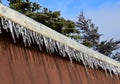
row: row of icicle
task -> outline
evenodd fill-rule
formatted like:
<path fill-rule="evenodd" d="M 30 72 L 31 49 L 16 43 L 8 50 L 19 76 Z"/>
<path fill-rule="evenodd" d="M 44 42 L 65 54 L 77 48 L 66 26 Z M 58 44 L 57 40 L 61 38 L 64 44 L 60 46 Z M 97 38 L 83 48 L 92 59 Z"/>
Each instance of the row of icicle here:
<path fill-rule="evenodd" d="M 69 47 L 70 46 L 67 46 L 59 42 L 55 41 L 50 38 L 44 36 L 36 32 L 30 30 L 20 25 L 15 23 L 12 21 L 2 17 L 1 18 L 0 17 L 1 21 L 2 28 L 0 26 L 0 33 L 2 33 L 2 29 L 7 30 L 6 31 L 11 33 L 12 37 L 14 42 L 16 42 L 16 38 L 17 40 L 21 35 L 25 46 L 31 46 L 31 44 L 36 43 L 39 47 L 40 51 L 42 49 L 41 46 L 45 46 L 46 47 L 46 51 L 50 53 L 52 53 L 56 52 L 60 54 L 61 56 L 66 57 L 67 57 L 67 55 L 72 63 L 73 58 L 74 59 L 79 62 L 81 62 L 82 61 L 86 69 L 86 67 L 88 67 L 98 69 L 98 67 L 101 67 L 104 71 L 105 69 L 106 74 L 109 70 L 110 76 L 111 74 L 111 77 L 113 72 L 116 76 L 120 76 L 120 68 L 116 66 L 109 64 L 106 62 L 102 62 L 104 61 L 100 60 L 88 55 L 89 54 L 85 53 L 82 52 Z"/>

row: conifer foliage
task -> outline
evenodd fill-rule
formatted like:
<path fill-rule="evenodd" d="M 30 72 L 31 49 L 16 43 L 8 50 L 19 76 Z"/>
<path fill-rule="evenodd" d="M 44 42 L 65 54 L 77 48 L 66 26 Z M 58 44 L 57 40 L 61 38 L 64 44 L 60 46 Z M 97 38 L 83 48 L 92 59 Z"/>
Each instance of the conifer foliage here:
<path fill-rule="evenodd" d="M 99 34 L 98 31 L 98 27 L 96 26 L 95 25 L 92 21 L 91 19 L 86 19 L 82 11 L 80 15 L 78 18 L 78 22 L 76 22 L 76 26 L 77 28 L 80 32 L 81 39 L 79 39 L 79 42 L 86 46 L 87 46 L 107 56 L 111 57 L 120 61 L 120 56 L 119 52 L 118 52 L 114 54 L 114 51 L 120 49 L 120 40 L 114 41 L 116 40 L 112 39 L 108 41 L 109 40 L 101 41 L 100 42 L 100 38 L 102 34 Z"/>
<path fill-rule="evenodd" d="M 71 33 L 76 33 L 77 31 L 77 29 L 73 26 L 75 26 L 74 22 L 70 20 L 67 20 L 61 17 L 60 11 L 54 11 L 54 12 L 48 9 L 49 8 L 44 8 L 35 2 L 31 2 L 28 0 L 8 0 L 9 2 L 9 6 L 14 9 L 28 16 L 29 17 L 30 17 L 39 22 L 53 29 L 58 32 L 63 34 L 69 37 L 71 37 Z"/>

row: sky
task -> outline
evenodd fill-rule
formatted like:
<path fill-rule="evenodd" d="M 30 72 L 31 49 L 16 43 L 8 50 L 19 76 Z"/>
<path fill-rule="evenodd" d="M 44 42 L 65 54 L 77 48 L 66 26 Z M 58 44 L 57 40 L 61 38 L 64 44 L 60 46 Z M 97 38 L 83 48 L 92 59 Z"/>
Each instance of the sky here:
<path fill-rule="evenodd" d="M 118 40 L 120 39 L 119 35 L 120 36 L 120 7 L 120 0 L 59 0 L 61 1 L 57 0 L 30 0 L 30 1 L 39 3 L 42 7 L 46 7 L 53 11 L 59 11 L 61 12 L 61 16 L 67 19 L 68 19 L 72 20 L 76 22 L 77 21 L 77 17 L 78 17 L 81 11 L 83 11 L 85 16 L 87 17 L 85 18 L 89 18 L 92 19 L 93 23 L 94 23 L 99 27 L 99 31 L 98 32 L 104 35 L 100 38 L 103 40 L 110 40 L 112 38 L 116 39 L 114 40 Z M 5 3 L 6 5 L 6 1 L 8 0 L 2 0 L 4 5 Z"/>

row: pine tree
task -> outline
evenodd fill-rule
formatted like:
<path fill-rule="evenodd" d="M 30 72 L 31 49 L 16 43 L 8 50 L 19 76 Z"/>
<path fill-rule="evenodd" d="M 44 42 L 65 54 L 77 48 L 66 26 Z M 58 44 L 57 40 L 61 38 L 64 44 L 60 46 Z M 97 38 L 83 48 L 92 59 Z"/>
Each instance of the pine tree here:
<path fill-rule="evenodd" d="M 81 39 L 79 39 L 79 42 L 86 46 L 91 48 L 105 55 L 110 57 L 114 57 L 114 59 L 118 59 L 120 62 L 120 59 L 117 58 L 120 58 L 117 53 L 114 55 L 113 54 L 114 51 L 120 49 L 120 40 L 114 41 L 114 39 L 112 39 L 108 41 L 107 40 L 103 41 L 100 42 L 100 36 L 103 35 L 98 33 L 98 28 L 99 27 L 95 26 L 94 22 L 93 24 L 91 19 L 86 19 L 82 11 L 80 15 L 78 18 L 78 22 L 76 22 L 76 26 L 79 30 Z"/>
<path fill-rule="evenodd" d="M 29 17 L 30 17 L 39 22 L 53 29 L 58 32 L 63 34 L 69 37 L 73 38 L 75 37 L 75 33 L 76 33 L 78 32 L 76 28 L 75 27 L 75 23 L 73 21 L 64 19 L 65 18 L 60 17 L 61 13 L 60 15 L 60 11 L 54 11 L 54 12 L 50 10 L 47 8 L 43 8 L 38 4 L 35 2 L 31 2 L 28 0 L 8 0 L 9 2 L 9 6 L 14 9 L 28 16 Z"/>
<path fill-rule="evenodd" d="M 101 34 L 98 33 L 98 28 L 99 27 L 95 26 L 94 22 L 93 24 L 91 19 L 86 19 L 84 15 L 83 16 L 83 12 L 81 12 L 80 16 L 78 18 L 78 22 L 76 22 L 76 26 L 79 31 L 80 31 L 80 35 L 81 37 L 80 41 L 82 44 L 91 48 L 91 47 L 95 50 L 97 45 L 98 45 Z"/>

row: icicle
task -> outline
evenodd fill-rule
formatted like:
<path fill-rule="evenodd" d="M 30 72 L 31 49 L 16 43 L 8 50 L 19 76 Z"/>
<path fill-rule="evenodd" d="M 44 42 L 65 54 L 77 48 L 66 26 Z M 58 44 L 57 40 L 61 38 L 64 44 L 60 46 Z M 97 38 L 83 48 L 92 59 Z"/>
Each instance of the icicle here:
<path fill-rule="evenodd" d="M 70 52 L 68 47 L 66 46 L 65 45 L 65 50 L 68 55 L 69 58 L 71 63 L 72 63 L 72 57 L 71 52 Z"/>
<path fill-rule="evenodd" d="M 60 44 L 61 47 L 60 52 L 62 53 L 63 57 L 66 57 L 65 47 L 61 42 Z"/>
<path fill-rule="evenodd" d="M 1 20 L 2 26 L 4 30 L 7 30 L 7 27 L 5 23 L 6 23 L 4 19 L 5 18 L 1 18 Z"/>
<path fill-rule="evenodd" d="M 88 59 L 86 54 L 84 52 L 83 56 L 84 55 L 83 57 L 85 65 L 87 66 L 88 64 L 87 59 Z"/>
<path fill-rule="evenodd" d="M 108 64 L 107 63 L 107 67 L 111 77 L 113 77 L 112 74 L 112 67 Z"/>
<path fill-rule="evenodd" d="M 63 55 L 63 57 L 66 57 L 65 50 L 61 43 L 57 42 L 56 42 L 58 50 L 60 55 Z"/>
<path fill-rule="evenodd" d="M 87 66 L 86 61 L 84 56 L 85 54 L 84 53 L 80 53 L 81 55 L 81 59 L 85 67 L 85 69 L 87 73 L 88 75 L 89 73 L 87 69 Z"/>
<path fill-rule="evenodd" d="M 2 22 L 0 17 L 0 33 L 1 35 L 2 33 L 2 23 L 1 22 Z"/>
<path fill-rule="evenodd" d="M 82 53 L 77 51 L 76 56 L 77 59 L 80 63 L 81 61 L 81 54 L 79 53 Z"/>
<path fill-rule="evenodd" d="M 2 23 L 1 22 L 2 22 L 0 17 L 0 33 L 1 35 L 2 33 Z"/>
<path fill-rule="evenodd" d="M 71 49 L 70 47 L 71 56 L 72 54 L 72 59 L 74 59 L 78 61 L 78 59 L 76 55 L 78 53 L 74 50 L 76 49 Z"/>
<path fill-rule="evenodd" d="M 26 36 L 28 45 L 31 46 L 32 42 L 32 40 L 30 36 L 31 31 L 27 29 L 26 32 Z"/>
<path fill-rule="evenodd" d="M 37 36 L 40 37 L 38 39 L 40 44 L 43 46 L 44 44 L 43 36 L 41 35 Z"/>
<path fill-rule="evenodd" d="M 71 53 L 72 60 L 73 59 L 77 60 L 77 58 L 76 54 L 75 49 L 72 49 L 68 47 L 69 49 L 70 54 Z"/>
<path fill-rule="evenodd" d="M 25 47 L 27 46 L 26 35 L 26 29 L 23 27 L 19 28 L 21 29 L 20 32 L 22 35 L 23 40 Z"/>
<path fill-rule="evenodd" d="M 31 39 L 32 37 L 34 43 L 34 41 L 38 44 L 39 44 L 36 37 L 36 33 L 34 32 L 32 32 L 31 36 L 32 34 Z"/>
<path fill-rule="evenodd" d="M 118 67 L 115 68 L 116 70 L 115 74 L 117 74 L 117 76 L 120 76 L 120 68 Z"/>
<path fill-rule="evenodd" d="M 2 29 L 0 25 L 0 34 L 2 34 Z"/>
<path fill-rule="evenodd" d="M 33 35 L 33 31 L 29 31 L 29 34 L 33 44 L 34 42 L 35 44 L 34 36 Z"/>
<path fill-rule="evenodd" d="M 13 23 L 14 31 L 17 39 L 18 38 L 20 37 L 20 30 L 21 26 L 17 24 Z"/>
<path fill-rule="evenodd" d="M 16 42 L 13 29 L 14 28 L 11 21 L 9 20 L 8 20 L 10 32 L 11 32 L 14 43 Z"/>
<path fill-rule="evenodd" d="M 98 69 L 98 60 L 95 60 L 95 58 L 92 58 L 92 61 L 95 69 Z"/>
<path fill-rule="evenodd" d="M 58 52 L 57 46 L 55 41 L 51 40 L 53 41 L 52 44 L 54 48 L 54 52 Z"/>
<path fill-rule="evenodd" d="M 117 68 L 115 67 L 113 67 L 113 72 L 118 78 Z"/>
<path fill-rule="evenodd" d="M 109 69 L 110 76 L 113 78 L 112 73 L 113 72 Z"/>
<path fill-rule="evenodd" d="M 84 63 L 83 63 L 85 67 L 85 70 L 89 76 L 89 70 L 88 72 L 87 65 L 88 65 L 87 62 L 86 58 L 86 54 L 82 54 L 85 55 L 83 57 Z"/>
<path fill-rule="evenodd" d="M 57 49 L 55 41 L 54 42 L 51 38 L 50 41 L 52 50 L 51 51 L 52 53 L 57 52 Z"/>
<path fill-rule="evenodd" d="M 52 39 L 48 38 L 46 38 L 47 40 L 47 44 L 49 45 L 47 45 L 49 49 L 49 53 L 54 53 L 54 47 Z"/>
<path fill-rule="evenodd" d="M 41 36 L 34 32 L 32 32 L 32 37 L 31 37 L 34 42 L 35 39 L 35 41 L 39 47 L 40 51 L 42 49 L 41 46 L 42 42 L 39 40 L 41 40 Z"/>
<path fill-rule="evenodd" d="M 106 77 L 107 76 L 108 77 L 107 69 L 104 69 Z"/>
<path fill-rule="evenodd" d="M 114 73 L 118 76 L 120 76 L 120 68 L 118 67 L 116 67 L 115 70 L 117 71 Z"/>
<path fill-rule="evenodd" d="M 39 48 L 42 49 L 41 45 L 42 47 L 44 44 L 43 45 L 43 40 L 41 35 L 39 35 L 38 38 L 39 44 Z"/>
<path fill-rule="evenodd" d="M 91 67 L 93 69 L 94 69 L 93 60 L 93 58 L 88 56 L 87 56 L 88 59 L 87 60 L 90 68 Z"/>
<path fill-rule="evenodd" d="M 47 52 L 51 52 L 49 50 L 49 46 L 48 48 L 49 45 L 47 40 L 49 40 L 45 37 L 43 37 L 44 42 Z"/>

